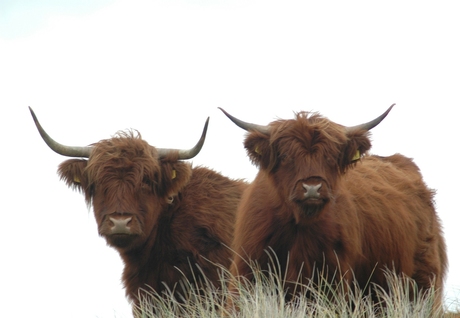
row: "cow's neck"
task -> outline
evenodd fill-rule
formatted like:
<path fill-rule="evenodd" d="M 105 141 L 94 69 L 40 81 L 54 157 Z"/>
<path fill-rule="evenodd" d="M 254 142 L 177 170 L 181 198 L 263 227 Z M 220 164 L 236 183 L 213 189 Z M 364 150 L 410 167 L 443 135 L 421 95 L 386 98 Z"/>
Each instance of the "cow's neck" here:
<path fill-rule="evenodd" d="M 174 251 L 174 243 L 172 239 L 171 224 L 174 217 L 175 207 L 171 204 L 159 218 L 157 224 L 150 235 L 148 239 L 140 248 L 120 254 L 125 264 L 123 275 L 123 279 L 128 295 L 132 298 L 138 294 L 139 288 L 146 289 L 146 284 L 158 292 L 164 288 L 161 282 L 164 274 L 168 269 L 166 268 L 173 258 L 171 251 Z"/>
<path fill-rule="evenodd" d="M 285 263 L 288 268 L 288 274 L 297 280 L 300 270 L 302 271 L 302 275 L 312 277 L 315 270 L 311 265 L 320 266 L 327 265 L 328 261 L 324 260 L 332 260 L 333 264 L 336 259 L 335 253 L 340 253 L 342 248 L 340 236 L 340 230 L 337 225 L 332 216 L 328 215 L 328 211 L 324 210 L 316 220 L 297 223 L 293 217 L 289 222 L 278 221 L 276 235 L 271 238 L 269 245 L 274 251 L 277 256 L 282 267 L 286 268 Z M 292 255 L 301 256 L 294 259 L 288 259 L 288 255 Z"/>

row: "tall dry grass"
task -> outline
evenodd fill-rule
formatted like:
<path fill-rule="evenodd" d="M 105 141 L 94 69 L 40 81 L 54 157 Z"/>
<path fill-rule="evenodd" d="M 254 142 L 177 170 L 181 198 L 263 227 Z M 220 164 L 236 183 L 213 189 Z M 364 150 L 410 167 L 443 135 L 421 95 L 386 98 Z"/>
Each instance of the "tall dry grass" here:
<path fill-rule="evenodd" d="M 184 281 L 173 290 L 169 289 L 161 295 L 151 290 L 140 296 L 140 306 L 134 308 L 134 315 L 141 318 L 162 317 L 168 318 L 177 317 L 192 317 L 213 318 L 222 317 L 263 318 L 267 317 L 278 318 L 299 318 L 303 317 L 320 318 L 336 318 L 340 317 L 355 318 L 361 317 L 371 318 L 396 317 L 400 318 L 445 317 L 460 317 L 460 313 L 449 313 L 440 308 L 433 308 L 435 289 L 426 290 L 422 293 L 418 292 L 415 282 L 408 277 L 398 275 L 391 270 L 386 271 L 386 276 L 389 287 L 388 292 L 376 286 L 375 291 L 380 301 L 374 301 L 370 295 L 356 288 L 355 284 L 349 286 L 343 281 L 333 286 L 324 279 L 317 284 L 311 283 L 305 285 L 297 284 L 298 290 L 302 292 L 289 302 L 285 302 L 285 280 L 279 273 L 276 264 L 267 271 L 263 272 L 254 264 L 250 264 L 255 278 L 251 282 L 245 279 L 236 279 L 225 269 L 221 268 L 220 285 L 217 289 L 208 281 Z M 238 295 L 230 295 L 228 288 L 229 280 L 237 284 Z M 237 310 L 227 308 L 229 297 Z M 174 290 L 180 290 L 181 297 L 174 297 Z"/>

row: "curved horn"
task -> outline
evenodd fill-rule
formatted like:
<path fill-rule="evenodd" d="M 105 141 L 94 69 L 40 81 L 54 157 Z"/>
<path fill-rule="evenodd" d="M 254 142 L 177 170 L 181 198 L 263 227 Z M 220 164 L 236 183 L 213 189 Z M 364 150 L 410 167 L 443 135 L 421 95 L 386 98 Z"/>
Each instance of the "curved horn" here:
<path fill-rule="evenodd" d="M 41 136 L 48 146 L 55 152 L 64 156 L 73 157 L 80 157 L 89 158 L 92 148 L 88 146 L 86 147 L 78 147 L 66 146 L 59 143 L 52 139 L 45 131 L 40 124 L 34 112 L 30 106 L 28 106 L 36 126 Z"/>
<path fill-rule="evenodd" d="M 238 126 L 243 129 L 247 131 L 257 131 L 262 133 L 266 135 L 270 135 L 270 131 L 269 126 L 267 126 L 259 125 L 242 121 L 233 116 L 228 113 L 223 109 L 219 107 L 218 107 L 228 118 Z"/>
<path fill-rule="evenodd" d="M 395 104 L 392 104 L 383 114 L 373 120 L 363 124 L 357 125 L 356 126 L 346 127 L 347 132 L 349 132 L 357 130 L 363 130 L 368 131 L 370 130 L 379 124 L 388 114 L 391 110 Z"/>
<path fill-rule="evenodd" d="M 178 151 L 179 155 L 179 160 L 183 160 L 190 159 L 196 156 L 200 151 L 204 143 L 207 131 L 209 121 L 209 117 L 208 117 L 205 123 L 203 131 L 201 136 L 199 140 L 196 145 L 192 148 L 187 150 L 178 149 L 158 148 L 157 149 L 160 158 L 164 158 L 165 157 L 170 153 L 174 151 Z"/>

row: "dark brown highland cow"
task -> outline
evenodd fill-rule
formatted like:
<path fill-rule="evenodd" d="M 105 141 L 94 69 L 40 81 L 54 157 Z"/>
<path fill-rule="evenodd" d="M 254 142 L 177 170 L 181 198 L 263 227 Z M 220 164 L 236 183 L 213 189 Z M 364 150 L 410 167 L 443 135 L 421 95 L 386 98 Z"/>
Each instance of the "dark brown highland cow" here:
<path fill-rule="evenodd" d="M 166 286 L 172 290 L 185 276 L 191 283 L 202 278 L 202 273 L 213 283 L 217 285 L 219 276 L 215 263 L 229 268 L 232 255 L 228 247 L 232 242 L 236 208 L 243 191 L 247 186 L 243 181 L 229 179 L 209 169 L 202 167 L 192 168 L 191 164 L 181 160 L 192 158 L 198 154 L 204 142 L 207 128 L 207 121 L 200 140 L 195 147 L 189 150 L 160 149 L 151 146 L 138 135 L 131 132 L 121 132 L 112 138 L 100 141 L 88 147 L 69 147 L 57 144 L 42 128 L 31 108 L 30 110 L 36 125 L 42 137 L 51 149 L 64 156 L 86 158 L 65 160 L 59 167 L 58 173 L 68 186 L 82 191 L 88 204 L 93 206 L 99 232 L 106 240 L 107 244 L 115 248 L 120 254 L 124 262 L 123 280 L 127 295 L 135 304 L 139 304 L 138 293 L 143 289 L 150 290 L 149 286 L 161 294 Z"/>
<path fill-rule="evenodd" d="M 315 269 L 325 270 L 328 280 L 344 278 L 350 284 L 354 276 L 361 289 L 374 284 L 387 288 L 384 273 L 386 268 L 414 279 L 420 289 L 428 289 L 434 284 L 436 291 L 436 305 L 441 305 L 443 284 L 447 263 L 446 250 L 440 223 L 433 202 L 434 191 L 427 188 L 417 167 L 412 160 L 399 154 L 386 157 L 365 154 L 370 148 L 369 130 L 379 124 L 391 110 L 392 106 L 378 118 L 362 125 L 347 127 L 334 123 L 316 113 L 299 112 L 293 120 L 277 120 L 266 126 L 257 125 L 244 122 L 223 111 L 236 125 L 248 131 L 244 144 L 250 158 L 260 169 L 258 174 L 243 196 L 237 214 L 233 247 L 236 254 L 231 269 L 231 274 L 244 276 L 251 279 L 252 271 L 248 264 L 247 259 L 255 260 L 264 271 L 271 262 L 269 248 L 276 256 L 281 266 L 282 275 L 287 281 L 296 282 L 300 276 L 302 283 L 318 278 Z M 286 283 L 286 288 L 292 290 L 293 286 Z"/>

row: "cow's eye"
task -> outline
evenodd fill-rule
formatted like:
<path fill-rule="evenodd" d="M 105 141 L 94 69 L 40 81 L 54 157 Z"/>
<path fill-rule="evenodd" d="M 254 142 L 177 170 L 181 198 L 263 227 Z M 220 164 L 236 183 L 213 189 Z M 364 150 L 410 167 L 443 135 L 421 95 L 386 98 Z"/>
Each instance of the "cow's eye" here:
<path fill-rule="evenodd" d="M 282 164 L 286 164 L 291 162 L 292 161 L 290 156 L 289 156 L 286 154 L 282 154 L 279 156 L 279 160 Z"/>
<path fill-rule="evenodd" d="M 143 188 L 150 189 L 152 189 L 153 185 L 153 183 L 148 178 L 144 177 L 143 179 L 143 183 L 142 181 Z"/>
<path fill-rule="evenodd" d="M 143 181 L 143 188 L 150 191 L 155 191 L 156 186 L 157 188 L 158 183 L 156 178 L 151 179 L 153 178 L 146 176 L 144 176 Z"/>

